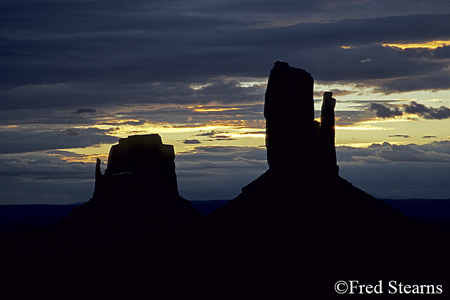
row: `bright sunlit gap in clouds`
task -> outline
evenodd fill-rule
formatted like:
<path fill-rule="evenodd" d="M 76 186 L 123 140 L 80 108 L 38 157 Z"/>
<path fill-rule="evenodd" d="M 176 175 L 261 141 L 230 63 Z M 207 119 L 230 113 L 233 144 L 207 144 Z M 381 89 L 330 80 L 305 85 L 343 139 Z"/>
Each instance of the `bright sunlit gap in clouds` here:
<path fill-rule="evenodd" d="M 450 41 L 446 40 L 447 41 L 441 40 L 435 40 L 437 41 L 432 41 L 421 43 L 388 43 L 382 44 L 383 46 L 388 47 L 393 47 L 403 49 L 416 49 L 420 48 L 429 49 L 435 49 L 441 47 L 448 46 L 450 45 Z"/>
<path fill-rule="evenodd" d="M 401 50 L 408 49 L 429 49 L 433 50 L 442 47 L 446 46 L 450 46 L 450 41 L 448 40 L 434 40 L 436 41 L 432 41 L 417 43 L 386 43 L 380 44 L 384 47 L 389 47 L 403 49 Z M 345 50 L 349 50 L 355 48 L 354 46 L 343 45 L 339 47 Z"/>
<path fill-rule="evenodd" d="M 265 134 L 264 121 L 241 121 L 225 120 L 223 121 L 217 121 L 204 124 L 170 124 L 146 123 L 138 125 L 122 125 L 114 129 L 110 134 L 119 138 L 127 137 L 131 135 L 158 134 L 162 137 L 163 143 L 174 145 L 176 153 L 194 153 L 199 146 L 221 146 L 244 147 L 259 147 L 264 145 Z M 102 145 L 83 148 L 64 149 L 66 151 L 71 152 L 81 155 L 77 157 L 68 156 L 62 158 L 67 161 L 83 161 L 88 162 L 98 157 L 103 160 L 107 159 L 107 155 L 112 144 L 102 144 Z M 94 125 L 91 127 L 106 130 L 112 127 L 109 125 Z"/>

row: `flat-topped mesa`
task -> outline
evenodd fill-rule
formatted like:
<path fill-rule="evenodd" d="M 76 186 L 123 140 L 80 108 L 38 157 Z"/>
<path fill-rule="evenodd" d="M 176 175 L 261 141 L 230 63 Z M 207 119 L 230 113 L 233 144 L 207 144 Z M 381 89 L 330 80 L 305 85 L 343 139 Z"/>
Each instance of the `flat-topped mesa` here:
<path fill-rule="evenodd" d="M 319 173 L 333 176 L 337 174 L 335 146 L 334 109 L 336 102 L 331 92 L 324 93 L 324 99 L 322 110 L 321 124 L 314 121 L 314 108 L 313 89 L 314 81 L 310 74 L 301 69 L 290 67 L 287 63 L 277 61 L 270 73 L 265 98 L 264 115 L 266 119 L 266 142 L 268 163 L 271 170 L 290 169 L 296 172 L 311 172 L 318 169 Z"/>
<path fill-rule="evenodd" d="M 174 160 L 175 156 L 173 146 L 163 144 L 161 138 L 158 134 L 152 134 L 148 135 L 135 135 L 120 139 L 118 144 L 112 146 L 109 154 L 107 168 L 103 176 L 100 171 L 100 161 L 97 159 L 96 184 L 94 195 L 102 193 L 104 189 L 113 190 L 117 187 L 113 185 L 118 184 L 125 188 L 129 188 L 144 189 L 142 188 L 163 190 L 172 193 L 178 194 Z M 128 183 L 132 183 L 131 187 Z"/>
<path fill-rule="evenodd" d="M 190 202 L 179 195 L 175 170 L 175 156 L 173 146 L 163 144 L 161 138 L 157 133 L 150 135 L 138 135 L 120 139 L 118 144 L 111 147 L 105 174 L 101 173 L 101 161 L 97 158 L 95 188 L 93 197 L 86 203 L 74 209 L 61 226 L 67 229 L 78 233 L 81 238 L 87 237 L 99 241 L 97 245 L 110 242 L 118 237 L 127 240 L 132 236 L 160 236 L 179 229 L 186 224 L 190 224 L 203 215 L 192 207 Z M 111 234 L 103 235 L 106 231 Z"/>

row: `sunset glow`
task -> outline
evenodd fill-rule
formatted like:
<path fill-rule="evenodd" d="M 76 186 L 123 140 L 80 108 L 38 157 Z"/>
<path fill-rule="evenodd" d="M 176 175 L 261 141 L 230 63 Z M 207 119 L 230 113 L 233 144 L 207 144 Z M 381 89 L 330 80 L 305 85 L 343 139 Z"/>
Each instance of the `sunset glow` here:
<path fill-rule="evenodd" d="M 421 43 L 389 43 L 381 44 L 385 47 L 391 47 L 403 49 L 417 49 L 421 48 L 428 49 L 434 49 L 450 45 L 450 41 L 438 40 L 434 41 L 433 41 Z"/>
<path fill-rule="evenodd" d="M 240 108 L 233 107 L 227 108 L 222 108 L 204 107 L 201 106 L 193 108 L 193 111 L 206 113 L 211 112 L 222 112 L 227 111 L 240 110 Z"/>

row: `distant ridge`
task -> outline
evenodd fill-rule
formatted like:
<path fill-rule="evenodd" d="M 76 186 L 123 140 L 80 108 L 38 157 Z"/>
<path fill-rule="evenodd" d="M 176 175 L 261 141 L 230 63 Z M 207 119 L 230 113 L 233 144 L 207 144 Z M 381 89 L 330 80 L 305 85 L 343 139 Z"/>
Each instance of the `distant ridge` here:
<path fill-rule="evenodd" d="M 0 205 L 0 230 L 7 231 L 10 229 L 16 230 L 18 228 L 26 230 L 40 228 L 55 224 L 67 217 L 70 212 L 76 207 L 86 203 L 81 201 L 78 203 L 63 205 L 53 205 L 49 204 L 41 205 Z M 399 210 L 403 213 L 413 218 L 440 229 L 450 232 L 450 199 L 379 199 Z M 231 201 L 232 200 L 190 200 L 191 206 L 202 213 L 207 215 Z"/>
<path fill-rule="evenodd" d="M 0 205 L 0 232 L 5 232 L 43 229 L 44 228 L 56 224 L 66 218 L 74 208 L 79 207 L 87 202 L 78 202 L 78 203 L 58 205 L 48 204 L 39 205 L 35 204 L 9 205 Z M 207 214 L 231 201 L 229 200 L 195 200 L 190 202 L 192 207 L 202 213 Z"/>

